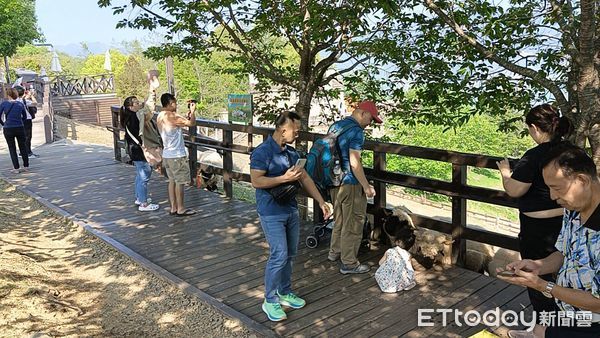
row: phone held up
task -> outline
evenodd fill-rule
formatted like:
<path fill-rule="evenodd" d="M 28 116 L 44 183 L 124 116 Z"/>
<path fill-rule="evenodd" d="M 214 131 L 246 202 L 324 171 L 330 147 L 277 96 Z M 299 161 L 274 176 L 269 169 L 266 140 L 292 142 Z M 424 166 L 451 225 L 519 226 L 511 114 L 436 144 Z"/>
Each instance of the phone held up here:
<path fill-rule="evenodd" d="M 305 164 L 306 166 L 307 159 L 303 158 L 299 158 L 301 159 L 298 159 L 295 165 L 295 167 L 300 168 L 304 168 Z"/>

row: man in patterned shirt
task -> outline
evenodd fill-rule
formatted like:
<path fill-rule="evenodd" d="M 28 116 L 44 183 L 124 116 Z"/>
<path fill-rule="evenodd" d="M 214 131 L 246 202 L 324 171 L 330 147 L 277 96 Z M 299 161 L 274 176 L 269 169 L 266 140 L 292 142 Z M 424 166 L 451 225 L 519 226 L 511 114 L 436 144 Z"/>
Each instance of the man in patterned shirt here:
<path fill-rule="evenodd" d="M 542 163 L 544 180 L 550 189 L 551 197 L 565 208 L 563 226 L 556 243 L 557 251 L 540 260 L 522 260 L 508 264 L 506 268 L 515 272 L 516 277 L 498 277 L 511 283 L 529 287 L 541 291 L 545 296 L 554 298 L 560 310 L 569 313 L 584 313 L 588 315 L 584 323 L 577 322 L 567 326 L 558 322 L 547 326 L 536 325 L 534 332 L 518 331 L 509 331 L 509 337 L 600 337 L 600 183 L 595 164 L 584 150 L 567 142 L 562 142 L 550 150 L 546 160 Z M 537 277 L 549 273 L 558 273 L 556 285 Z"/>

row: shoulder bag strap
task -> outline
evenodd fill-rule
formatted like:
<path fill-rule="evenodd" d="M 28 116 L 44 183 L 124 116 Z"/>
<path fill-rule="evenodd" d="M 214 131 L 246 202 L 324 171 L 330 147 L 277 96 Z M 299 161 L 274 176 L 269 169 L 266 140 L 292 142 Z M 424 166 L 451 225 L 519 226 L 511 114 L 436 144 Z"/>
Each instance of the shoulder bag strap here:
<path fill-rule="evenodd" d="M 141 146 L 141 142 L 139 142 L 137 138 L 131 133 L 127 127 L 126 125 L 125 127 L 126 131 L 130 137 L 131 138 L 133 139 L 135 143 L 139 146 Z"/>

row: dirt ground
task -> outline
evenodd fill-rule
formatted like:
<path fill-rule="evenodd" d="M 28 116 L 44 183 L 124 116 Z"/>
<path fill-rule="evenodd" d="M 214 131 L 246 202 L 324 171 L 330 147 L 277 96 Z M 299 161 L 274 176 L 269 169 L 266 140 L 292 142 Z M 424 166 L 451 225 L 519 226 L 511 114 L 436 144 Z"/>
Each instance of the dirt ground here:
<path fill-rule="evenodd" d="M 43 207 L 33 199 L 17 191 L 11 186 L 0 180 L 0 337 L 77 337 L 81 336 L 176 337 L 253 337 L 254 335 L 237 321 L 227 318 L 209 306 L 187 295 L 141 268 L 135 263 L 69 221 L 57 216 Z"/>

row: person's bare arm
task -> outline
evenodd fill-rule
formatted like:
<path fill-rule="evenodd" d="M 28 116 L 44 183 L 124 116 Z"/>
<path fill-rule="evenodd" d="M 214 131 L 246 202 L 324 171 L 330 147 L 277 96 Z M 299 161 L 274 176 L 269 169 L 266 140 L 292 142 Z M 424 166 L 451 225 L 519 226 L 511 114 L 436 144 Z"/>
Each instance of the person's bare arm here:
<path fill-rule="evenodd" d="M 27 98 L 28 99 L 34 104 L 37 104 L 38 103 L 36 97 L 35 99 L 35 95 L 32 95 L 30 92 Z"/>
<path fill-rule="evenodd" d="M 505 191 L 509 196 L 517 198 L 523 196 L 528 191 L 531 186 L 531 183 L 527 183 L 521 182 L 512 178 L 512 173 L 508 159 L 504 159 L 504 160 L 496 162 L 498 168 L 501 174 L 503 186 Z"/>
<path fill-rule="evenodd" d="M 569 288 L 564 287 L 556 285 L 551 292 L 553 297 L 571 305 L 580 309 L 585 310 L 591 311 L 596 313 L 600 313 L 600 299 L 594 296 L 591 292 Z M 548 283 L 542 279 L 537 288 L 538 291 L 544 291 L 547 284 Z"/>
<path fill-rule="evenodd" d="M 194 119 L 189 120 L 184 117 L 180 115 L 177 115 L 173 116 L 169 116 L 169 122 L 174 125 L 178 127 L 191 127 L 196 125 L 196 120 Z"/>
<path fill-rule="evenodd" d="M 147 121 L 148 122 L 153 118 L 156 107 L 155 101 L 156 99 L 156 95 L 154 92 L 150 92 L 148 97 L 144 104 L 143 110 L 144 114 L 143 115 L 143 120 Z M 142 118 L 140 118 L 140 121 L 142 121 Z"/>
<path fill-rule="evenodd" d="M 361 155 L 361 151 L 352 149 L 350 149 L 349 154 L 350 166 L 353 174 L 357 179 L 363 188 L 367 197 L 374 197 L 375 193 L 373 186 L 370 185 L 366 177 L 362 164 Z"/>

